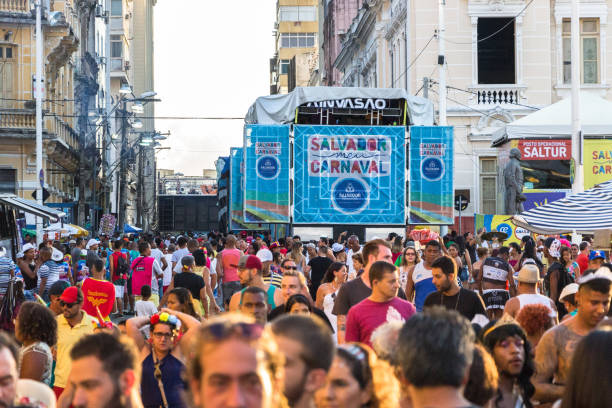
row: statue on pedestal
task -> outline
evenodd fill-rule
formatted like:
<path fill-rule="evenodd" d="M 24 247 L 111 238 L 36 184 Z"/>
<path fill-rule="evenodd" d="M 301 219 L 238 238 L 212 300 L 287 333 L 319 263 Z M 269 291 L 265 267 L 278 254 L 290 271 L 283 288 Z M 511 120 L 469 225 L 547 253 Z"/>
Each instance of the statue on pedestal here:
<path fill-rule="evenodd" d="M 521 154 L 520 150 L 517 148 L 512 148 L 510 151 L 510 160 L 503 170 L 503 177 L 505 188 L 505 194 L 504 198 L 505 202 L 505 210 L 504 214 L 509 215 L 513 215 L 518 214 L 524 211 L 522 202 L 526 200 L 522 193 L 524 180 L 523 177 L 523 172 L 520 164 Z"/>

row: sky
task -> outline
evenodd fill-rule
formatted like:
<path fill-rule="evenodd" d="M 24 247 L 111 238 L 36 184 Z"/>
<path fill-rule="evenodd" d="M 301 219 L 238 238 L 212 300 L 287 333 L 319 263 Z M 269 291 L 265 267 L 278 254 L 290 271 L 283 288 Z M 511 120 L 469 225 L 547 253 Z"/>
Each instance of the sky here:
<path fill-rule="evenodd" d="M 155 104 L 155 116 L 244 117 L 249 107 L 258 96 L 269 95 L 269 61 L 274 51 L 273 29 L 276 0 L 235 0 L 231 1 L 193 0 L 158 0 L 154 10 L 154 22 L 155 90 L 162 101 Z M 230 147 L 242 145 L 243 120 L 176 120 L 156 119 L 155 130 L 163 132 L 170 131 L 171 136 L 161 142 L 162 146 L 170 146 L 171 150 L 159 150 L 157 169 L 172 169 L 185 175 L 202 176 L 202 169 L 212 169 L 218 156 L 228 155 Z"/>

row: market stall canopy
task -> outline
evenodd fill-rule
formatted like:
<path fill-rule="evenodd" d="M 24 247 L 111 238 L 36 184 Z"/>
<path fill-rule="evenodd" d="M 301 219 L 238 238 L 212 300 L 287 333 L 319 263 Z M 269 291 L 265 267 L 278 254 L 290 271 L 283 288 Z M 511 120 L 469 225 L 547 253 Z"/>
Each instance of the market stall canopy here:
<path fill-rule="evenodd" d="M 492 134 L 492 146 L 499 146 L 512 139 L 557 139 L 570 138 L 572 131 L 571 96 L 506 125 Z M 612 102 L 584 91 L 580 95 L 580 115 L 582 134 L 588 136 L 607 136 L 612 135 Z"/>
<path fill-rule="evenodd" d="M 142 232 L 142 229 L 128 224 L 124 224 L 124 233 L 137 233 Z"/>
<path fill-rule="evenodd" d="M 24 212 L 32 214 L 48 219 L 53 222 L 59 222 L 60 219 L 66 215 L 65 213 L 49 207 L 41 205 L 34 201 L 21 198 L 13 194 L 2 193 L 0 196 L 0 204 L 4 204 L 12 207 Z"/>
<path fill-rule="evenodd" d="M 591 234 L 597 230 L 612 229 L 612 181 L 608 181 L 581 193 L 571 194 L 562 199 L 540 206 L 511 217 L 511 221 L 516 225 L 540 234 L 555 234 L 571 232 L 575 231 L 582 234 Z"/>
<path fill-rule="evenodd" d="M 307 103 L 326 101 L 334 101 L 352 98 L 389 99 L 406 99 L 410 121 L 415 126 L 433 126 L 434 110 L 433 103 L 425 98 L 409 95 L 404 89 L 396 88 L 373 88 L 351 87 L 297 87 L 291 93 L 258 97 L 249 109 L 245 118 L 246 124 L 280 124 L 293 122 L 295 118 L 295 112 L 298 107 Z"/>
<path fill-rule="evenodd" d="M 61 232 L 61 236 L 86 236 L 90 233 L 81 227 L 71 224 L 62 224 L 58 222 L 50 225 L 43 230 L 49 232 Z"/>

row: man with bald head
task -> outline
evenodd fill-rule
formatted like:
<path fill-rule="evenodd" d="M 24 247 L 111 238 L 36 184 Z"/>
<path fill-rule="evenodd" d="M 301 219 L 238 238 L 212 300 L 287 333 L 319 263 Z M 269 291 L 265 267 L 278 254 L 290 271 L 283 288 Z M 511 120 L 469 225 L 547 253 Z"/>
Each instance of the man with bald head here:
<path fill-rule="evenodd" d="M 361 248 L 358 236 L 356 235 L 351 235 L 347 241 L 347 245 L 349 249 L 347 253 L 347 262 L 349 276 L 355 277 L 357 272 L 354 268 L 352 256 L 357 253 L 361 252 Z"/>

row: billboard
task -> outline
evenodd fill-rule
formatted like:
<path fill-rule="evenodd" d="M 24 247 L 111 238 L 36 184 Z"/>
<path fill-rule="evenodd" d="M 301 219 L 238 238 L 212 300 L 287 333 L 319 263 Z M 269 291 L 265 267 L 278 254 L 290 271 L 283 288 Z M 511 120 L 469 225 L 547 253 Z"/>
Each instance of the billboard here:
<path fill-rule="evenodd" d="M 526 199 L 523 203 L 523 206 L 525 211 L 544 205 L 563 198 L 566 196 L 566 192 L 560 191 L 543 191 L 525 192 L 524 190 L 523 194 Z"/>
<path fill-rule="evenodd" d="M 587 189 L 591 188 L 598 184 L 612 179 L 612 140 L 592 139 L 585 139 L 583 142 L 584 188 Z"/>
<path fill-rule="evenodd" d="M 230 198 L 229 202 L 230 208 L 230 223 L 229 227 L 230 231 L 253 229 L 261 229 L 261 224 L 246 224 L 243 215 L 243 203 L 244 193 L 243 181 L 244 159 L 244 148 L 230 148 Z"/>
<path fill-rule="evenodd" d="M 289 169 L 290 164 L 289 125 L 246 125 L 245 130 L 245 159 L 244 220 L 248 223 L 289 223 L 290 210 Z"/>
<path fill-rule="evenodd" d="M 454 223 L 453 152 L 453 128 L 437 126 L 411 126 L 410 131 L 410 209 L 409 224 L 451 225 Z"/>
<path fill-rule="evenodd" d="M 479 231 L 483 226 L 487 232 L 498 231 L 508 234 L 508 239 L 504 241 L 504 245 L 513 242 L 520 243 L 522 238 L 530 234 L 530 232 L 524 228 L 515 226 L 510 220 L 510 215 L 492 215 L 474 214 L 475 231 Z"/>
<path fill-rule="evenodd" d="M 524 140 L 512 140 L 509 147 L 515 147 L 519 149 L 521 153 L 521 167 L 523 171 L 524 179 L 524 187 L 526 191 L 532 190 L 536 192 L 543 190 L 550 190 L 571 189 L 570 176 L 571 140 L 565 139 L 528 139 Z M 500 169 L 503 169 L 506 163 L 500 162 Z"/>
<path fill-rule="evenodd" d="M 294 136 L 295 175 L 294 184 L 294 224 L 374 224 L 405 225 L 405 128 L 397 126 L 348 126 L 294 125 Z"/>

